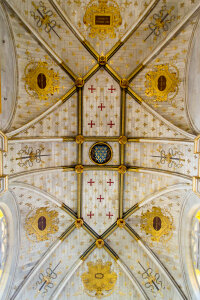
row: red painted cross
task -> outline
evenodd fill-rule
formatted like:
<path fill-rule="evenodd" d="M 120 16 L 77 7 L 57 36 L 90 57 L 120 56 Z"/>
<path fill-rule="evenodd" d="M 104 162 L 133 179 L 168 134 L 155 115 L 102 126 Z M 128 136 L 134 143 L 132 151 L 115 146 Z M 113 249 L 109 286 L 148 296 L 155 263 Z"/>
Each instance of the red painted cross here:
<path fill-rule="evenodd" d="M 102 200 L 105 198 L 102 198 L 101 194 L 99 198 L 96 199 L 99 200 L 100 203 L 101 201 Z"/>
<path fill-rule="evenodd" d="M 87 89 L 91 91 L 92 94 L 93 92 L 93 91 L 97 89 L 93 88 L 93 86 L 92 84 L 90 88 Z"/>
<path fill-rule="evenodd" d="M 114 91 L 116 90 L 113 86 L 112 84 L 110 89 L 107 90 L 111 91 L 112 94 L 113 92 Z"/>
<path fill-rule="evenodd" d="M 93 215 L 91 211 L 90 210 L 90 214 L 86 215 L 90 217 L 91 220 L 92 216 L 94 216 L 94 213 Z"/>
<path fill-rule="evenodd" d="M 109 212 L 109 214 L 105 215 L 109 217 L 110 220 L 111 216 L 114 216 Z"/>
<path fill-rule="evenodd" d="M 92 129 L 93 125 L 95 125 L 95 122 L 94 124 L 92 120 L 90 123 L 87 124 L 91 126 Z"/>
<path fill-rule="evenodd" d="M 92 181 L 92 180 L 91 178 L 89 182 L 88 182 L 90 185 L 91 187 L 93 183 L 96 183 Z"/>
<path fill-rule="evenodd" d="M 111 122 L 113 121 L 110 121 L 110 124 L 106 124 L 110 126 L 111 129 L 113 125 L 114 126 L 116 124 Z"/>
<path fill-rule="evenodd" d="M 105 106 L 103 106 L 102 102 L 100 106 L 97 107 L 101 109 L 101 112 L 104 107 L 105 109 Z"/>
<path fill-rule="evenodd" d="M 111 186 L 111 184 L 115 183 L 111 181 L 111 180 L 110 178 L 108 182 L 106 182 L 110 185 L 108 186 Z"/>

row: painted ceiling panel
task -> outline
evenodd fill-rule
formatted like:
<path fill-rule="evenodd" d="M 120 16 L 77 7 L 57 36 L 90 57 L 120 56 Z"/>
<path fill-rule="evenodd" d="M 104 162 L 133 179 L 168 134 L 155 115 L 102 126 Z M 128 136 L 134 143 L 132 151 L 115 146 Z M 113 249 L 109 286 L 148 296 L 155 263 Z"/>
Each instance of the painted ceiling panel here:
<path fill-rule="evenodd" d="M 72 165 L 74 165 L 76 158 L 76 152 L 72 149 L 74 149 L 75 144 L 69 143 L 51 142 L 53 143 L 27 143 L 26 145 L 18 143 L 12 144 L 11 143 L 9 147 L 11 156 L 7 156 L 5 152 L 4 159 L 4 168 L 7 169 L 7 174 L 26 172 L 30 170 L 39 170 L 45 168 L 51 168 L 49 167 L 57 168 Z M 68 155 L 69 151 L 70 152 L 74 153 L 74 156 Z"/>
<path fill-rule="evenodd" d="M 58 245 L 58 246 L 53 253 L 51 257 L 44 261 L 43 265 L 33 277 L 31 281 L 25 289 L 21 293 L 21 297 L 25 298 L 30 296 L 34 298 L 35 296 L 39 299 L 46 297 L 50 298 L 57 285 L 62 279 L 66 274 L 70 268 L 84 251 L 89 247 L 93 240 L 90 236 L 81 229 L 80 230 L 72 232 L 70 236 Z M 42 273 L 44 277 L 48 275 L 49 268 L 54 269 L 54 273 L 53 285 L 46 284 L 42 289 L 42 285 L 44 281 L 44 278 L 40 284 L 41 278 Z M 38 292 L 38 288 L 41 289 L 39 294 Z M 79 244 L 81 246 L 81 250 L 80 248 Z"/>
<path fill-rule="evenodd" d="M 110 75 L 103 69 L 101 69 L 86 83 L 84 88 L 83 105 L 83 134 L 90 136 L 118 136 L 120 123 L 119 124 L 120 110 L 120 87 Z"/>
<path fill-rule="evenodd" d="M 127 143 L 126 164 L 129 166 L 140 166 L 146 168 L 155 168 L 161 170 L 171 170 L 171 171 L 189 175 L 190 176 L 197 176 L 197 164 L 198 158 L 196 154 L 192 154 L 192 147 L 187 145 L 181 144 L 174 145 L 169 143 L 167 145 L 163 144 L 157 145 L 149 143 L 150 144 L 140 143 L 132 143 L 128 144 Z"/>
<path fill-rule="evenodd" d="M 52 113 L 48 114 L 45 118 L 40 121 L 35 123 L 35 125 L 30 126 L 26 129 L 18 134 L 17 136 L 22 137 L 24 137 L 29 136 L 27 137 L 48 136 L 59 137 L 66 136 L 75 135 L 77 131 L 77 101 L 76 96 L 77 95 L 73 96 L 68 100 L 60 107 L 56 108 Z"/>
<path fill-rule="evenodd" d="M 152 201 L 145 205 L 133 215 L 126 220 L 131 226 L 132 228 L 136 228 L 138 233 L 147 244 L 156 254 L 164 264 L 170 272 L 176 279 L 178 283 L 185 292 L 185 286 L 182 271 L 180 257 L 180 227 L 179 229 L 180 223 L 181 211 L 187 194 L 187 190 L 174 190 L 173 192 L 167 193 L 162 196 L 156 198 Z M 159 218 L 158 221 L 161 221 L 162 226 L 163 230 L 159 227 L 159 222 L 156 224 L 155 217 Z M 170 229 L 173 227 L 173 230 Z"/>
<path fill-rule="evenodd" d="M 106 54 L 114 45 L 131 27 L 136 22 L 143 12 L 152 1 L 119 0 L 113 1 L 114 0 L 105 1 L 93 0 L 89 1 L 89 0 L 84 1 L 80 0 L 76 1 L 69 1 L 61 0 L 57 1 L 62 9 L 76 27 L 91 44 L 94 48 L 99 54 Z M 92 19 L 92 7 L 94 7 L 94 10 L 97 16 L 102 14 L 103 10 L 106 12 L 108 17 L 110 16 L 107 21 L 110 25 L 109 29 L 105 28 L 105 25 L 101 25 L 107 22 L 102 20 L 100 25 L 98 21 L 98 17 L 95 25 Z M 112 30 L 112 24 L 114 25 Z M 82 9 L 77 9 L 80 7 Z M 117 18 L 114 20 L 112 19 Z"/>
<path fill-rule="evenodd" d="M 24 183 L 30 185 L 31 187 L 35 187 L 47 193 L 60 201 L 64 202 L 66 205 L 70 207 L 73 211 L 77 211 L 77 185 L 76 183 L 77 179 L 77 175 L 73 172 L 65 172 L 61 169 L 59 170 L 54 170 L 44 173 L 38 175 L 37 173 L 35 174 L 29 174 L 25 176 L 12 180 L 17 180 L 17 182 Z"/>
<path fill-rule="evenodd" d="M 196 16 L 187 24 L 186 24 L 179 34 L 157 55 L 155 59 L 150 62 L 131 82 L 131 86 L 138 95 L 155 110 L 166 119 L 178 127 L 189 132 L 193 131 L 188 119 L 185 100 L 186 96 L 185 80 L 186 78 L 188 50 L 190 49 L 191 41 L 191 37 L 194 30 L 197 20 Z M 161 76 L 165 76 L 167 83 L 167 89 L 163 91 L 159 91 L 158 86 L 158 82 L 155 81 Z M 176 115 L 176 118 L 172 117 Z"/>
<path fill-rule="evenodd" d="M 72 277 L 70 281 L 66 285 L 58 298 L 62 300 L 66 299 L 73 299 L 74 297 L 78 300 L 85 300 L 89 299 L 90 294 L 92 296 L 99 292 L 99 294 L 106 295 L 106 299 L 112 300 L 133 299 L 141 299 L 139 294 L 136 290 L 133 285 L 130 281 L 127 275 L 126 276 L 119 266 L 109 255 L 104 249 L 97 249 L 88 257 Z M 99 277 L 102 274 L 104 280 L 100 286 L 103 289 L 98 291 L 95 285 L 96 283 L 94 278 L 90 284 L 84 286 L 82 277 L 87 276 L 86 278 L 93 278 L 97 277 L 100 270 Z M 114 281 L 114 289 L 110 291 L 105 291 L 103 287 L 105 283 L 107 288 L 106 278 L 117 278 Z M 89 269 L 92 262 L 93 269 Z M 108 265 L 110 269 L 106 269 Z M 93 291 L 88 290 L 93 288 Z"/>
<path fill-rule="evenodd" d="M 124 212 L 125 212 L 136 204 L 145 199 L 147 199 L 156 193 L 168 187 L 176 185 L 183 183 L 187 184 L 183 179 L 176 177 L 170 177 L 163 175 L 162 176 L 154 174 L 139 173 L 135 172 L 136 173 L 127 173 L 125 176 L 124 200 Z M 188 182 L 188 186 L 190 185 Z"/>
<path fill-rule="evenodd" d="M 183 137 L 183 135 L 174 130 L 169 126 L 168 126 L 162 122 L 159 118 L 149 112 L 143 107 L 136 102 L 133 98 L 128 95 L 127 99 L 126 112 L 127 116 L 126 123 L 126 132 L 127 136 L 132 137 L 148 137 L 169 138 L 167 137 L 175 138 L 179 138 Z"/>
<path fill-rule="evenodd" d="M 72 218 L 65 213 L 57 206 L 49 201 L 43 194 L 38 194 L 35 190 L 35 192 L 23 187 L 15 186 L 14 183 L 11 189 L 17 201 L 18 207 L 19 205 L 21 223 L 20 227 L 21 239 L 20 250 L 17 269 L 17 273 L 18 275 L 13 285 L 13 293 L 21 283 L 26 276 L 31 270 L 38 260 L 46 251 L 49 247 L 63 232 L 72 222 Z M 49 213 L 51 214 L 51 218 L 49 218 Z M 35 246 L 39 243 L 39 247 Z"/>
<path fill-rule="evenodd" d="M 10 24 L 6 16 L 6 11 L 0 6 L 0 36 L 1 44 L 0 42 L 1 49 L 0 53 L 1 55 L 0 61 L 1 71 L 0 76 L 1 80 L 0 95 L 0 128 L 4 131 L 8 129 L 12 120 L 16 105 L 17 83 L 16 72 L 17 74 L 16 56 Z M 9 56 L 6 54 L 9 53 Z"/>
<path fill-rule="evenodd" d="M 184 16 L 197 5 L 195 1 L 189 1 L 185 0 L 181 1 L 169 1 L 161 0 L 155 7 L 149 15 L 144 21 L 141 25 L 132 35 L 128 40 L 121 48 L 112 58 L 109 63 L 119 73 L 121 77 L 128 77 L 133 70 L 137 68 L 139 64 L 149 56 L 151 55 L 153 51 L 160 43 L 164 41 L 166 37 L 181 21 Z M 163 19 L 163 25 L 160 27 L 158 24 L 160 19 L 159 18 Z"/>
<path fill-rule="evenodd" d="M 9 131 L 11 131 L 20 127 L 35 118 L 54 104 L 65 95 L 68 90 L 72 87 L 73 83 L 71 79 L 52 59 L 33 37 L 30 33 L 28 33 L 18 19 L 14 18 L 12 13 L 9 10 L 10 19 L 13 32 L 17 55 L 18 75 L 17 105 L 14 119 L 12 123 L 12 126 Z M 45 81 L 41 87 L 37 86 L 39 78 L 39 74 L 43 74 Z"/>
<path fill-rule="evenodd" d="M 25 1 L 27 2 L 9 0 L 8 2 L 12 4 L 14 9 L 19 12 L 22 17 L 35 29 L 37 33 L 47 44 L 61 59 L 78 76 L 82 76 L 86 74 L 92 67 L 95 62 L 93 58 L 68 28 L 64 22 L 60 18 L 47 0 L 43 1 L 42 2 L 38 0 L 34 1 Z M 50 21 L 50 28 L 48 25 L 41 23 L 41 14 L 45 15 Z M 70 58 L 73 57 L 73 60 Z"/>
<path fill-rule="evenodd" d="M 108 171 L 90 171 L 85 173 L 83 177 L 83 200 L 84 204 L 83 209 L 83 217 L 90 226 L 96 231 L 101 234 L 116 220 L 118 212 L 118 175 L 116 172 Z"/>
<path fill-rule="evenodd" d="M 117 246 L 117 253 L 124 262 L 130 269 L 138 281 L 143 287 L 146 293 L 151 300 L 154 297 L 160 297 L 162 300 L 162 295 L 165 294 L 165 299 L 173 299 L 177 300 L 180 299 L 179 297 L 171 287 L 168 281 L 162 273 L 156 264 L 150 259 L 145 251 L 141 247 L 128 233 L 125 229 L 117 229 L 115 233 L 112 236 L 108 238 L 108 243 L 114 250 Z M 150 276 L 154 276 L 155 286 L 150 279 L 148 280 L 149 276 L 145 276 L 146 272 L 150 272 Z M 124 241 L 121 243 L 118 241 Z M 156 276 L 157 278 L 157 284 L 156 281 Z M 167 289 L 167 293 L 165 292 Z"/>

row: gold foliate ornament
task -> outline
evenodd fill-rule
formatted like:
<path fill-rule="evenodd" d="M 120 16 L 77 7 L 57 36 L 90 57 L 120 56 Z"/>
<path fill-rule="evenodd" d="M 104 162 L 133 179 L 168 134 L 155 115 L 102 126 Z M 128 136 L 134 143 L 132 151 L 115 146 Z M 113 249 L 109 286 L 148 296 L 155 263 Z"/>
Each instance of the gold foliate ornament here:
<path fill-rule="evenodd" d="M 117 275 L 116 273 L 111 271 L 111 269 L 112 263 L 110 262 L 103 263 L 102 260 L 97 260 L 97 262 L 96 263 L 90 262 L 87 263 L 88 268 L 88 272 L 83 273 L 81 277 L 85 290 L 86 293 L 91 297 L 101 298 L 106 297 L 112 294 L 115 285 L 117 280 Z"/>
<path fill-rule="evenodd" d="M 170 102 L 174 99 L 178 92 L 179 74 L 178 68 L 172 65 L 167 64 L 165 65 L 159 65 L 155 66 L 153 71 L 150 71 L 145 75 L 146 79 L 145 85 L 146 89 L 145 94 L 149 97 L 154 97 L 154 99 L 146 101 L 148 102 L 155 105 L 156 106 L 155 102 Z"/>
<path fill-rule="evenodd" d="M 78 219 L 75 221 L 75 225 L 77 229 L 81 228 L 82 227 L 84 222 L 83 219 Z"/>
<path fill-rule="evenodd" d="M 42 241 L 47 240 L 49 239 L 51 234 L 55 234 L 58 230 L 59 229 L 58 224 L 59 223 L 58 216 L 58 212 L 54 210 L 49 210 L 49 208 L 45 207 L 41 207 L 36 210 L 36 212 L 31 211 L 26 217 L 25 224 L 25 228 L 27 235 L 28 238 L 32 241 Z"/>
<path fill-rule="evenodd" d="M 121 174 L 125 174 L 127 170 L 126 166 L 124 165 L 120 165 L 118 168 L 118 172 Z"/>
<path fill-rule="evenodd" d="M 115 38 L 116 36 L 115 29 L 121 25 L 122 24 L 122 20 L 120 12 L 120 9 L 116 1 L 112 0 L 91 0 L 87 6 L 83 21 L 86 26 L 90 28 L 90 30 L 89 37 L 94 38 L 98 36 L 100 40 L 104 40 L 107 36 L 110 38 Z"/>
<path fill-rule="evenodd" d="M 145 231 L 147 235 L 151 235 L 151 239 L 152 241 L 161 242 L 164 244 L 171 239 L 172 235 L 173 235 L 173 231 L 175 228 L 173 224 L 173 218 L 171 214 L 165 209 L 161 210 L 161 208 L 157 207 L 152 207 L 152 211 L 148 210 L 144 213 L 141 216 L 141 229 Z"/>
<path fill-rule="evenodd" d="M 25 88 L 27 93 L 31 96 L 35 97 L 36 95 L 41 100 L 48 100 L 50 95 L 52 95 L 57 92 L 58 94 L 60 89 L 59 84 L 59 73 L 54 71 L 53 68 L 49 67 L 49 66 L 47 62 L 38 61 L 40 62 L 30 61 L 25 68 L 24 73 Z"/>
<path fill-rule="evenodd" d="M 78 175 L 79 174 L 83 173 L 84 167 L 81 165 L 76 165 L 75 167 L 75 171 Z"/>
<path fill-rule="evenodd" d="M 125 88 L 124 89 L 129 87 L 129 83 L 128 79 L 125 78 L 120 80 L 120 84 L 121 88 Z"/>
<path fill-rule="evenodd" d="M 99 64 L 102 65 L 106 65 L 107 61 L 107 57 L 103 55 L 100 55 L 98 59 Z"/>
<path fill-rule="evenodd" d="M 104 247 L 104 240 L 102 239 L 97 239 L 96 242 L 97 249 L 98 248 L 100 249 Z"/>
<path fill-rule="evenodd" d="M 83 87 L 85 82 L 84 82 L 83 78 L 79 77 L 77 79 L 76 77 L 75 84 L 76 86 L 80 88 Z"/>
<path fill-rule="evenodd" d="M 78 135 L 77 137 L 76 135 L 76 140 L 75 140 L 77 144 L 81 144 L 85 141 L 84 136 L 80 135 Z"/>
<path fill-rule="evenodd" d="M 127 137 L 125 136 L 120 136 L 119 139 L 119 143 L 123 145 L 125 145 L 127 142 Z"/>
<path fill-rule="evenodd" d="M 117 221 L 117 225 L 119 228 L 123 228 L 126 224 L 124 219 L 118 219 Z"/>

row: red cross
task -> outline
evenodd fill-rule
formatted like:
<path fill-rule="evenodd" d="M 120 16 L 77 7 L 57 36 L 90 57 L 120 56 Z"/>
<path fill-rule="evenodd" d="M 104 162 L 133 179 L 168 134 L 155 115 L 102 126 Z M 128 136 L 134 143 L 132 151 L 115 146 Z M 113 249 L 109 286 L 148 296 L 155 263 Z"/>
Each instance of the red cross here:
<path fill-rule="evenodd" d="M 105 106 L 103 106 L 102 102 L 100 106 L 97 107 L 101 109 L 101 112 L 104 107 L 105 109 Z"/>
<path fill-rule="evenodd" d="M 106 124 L 110 126 L 111 129 L 113 125 L 114 126 L 116 124 L 111 122 L 113 121 L 110 121 L 110 124 Z"/>
<path fill-rule="evenodd" d="M 91 91 L 92 94 L 93 92 L 93 91 L 97 89 L 93 88 L 93 86 L 92 84 L 90 88 L 87 89 Z"/>
<path fill-rule="evenodd" d="M 107 90 L 111 91 L 112 94 L 113 92 L 114 91 L 116 90 L 113 86 L 112 84 L 110 89 Z"/>
<path fill-rule="evenodd" d="M 102 198 L 101 194 L 99 198 L 96 199 L 99 200 L 100 203 L 101 201 L 102 200 L 105 198 Z"/>
<path fill-rule="evenodd" d="M 90 214 L 86 215 L 90 217 L 91 220 L 92 216 L 94 216 L 94 213 L 93 215 L 91 211 L 90 210 Z"/>
<path fill-rule="evenodd" d="M 92 180 L 91 178 L 89 182 L 88 182 L 90 185 L 91 187 L 93 183 L 96 183 L 92 181 Z"/>
<path fill-rule="evenodd" d="M 96 124 L 92 122 L 94 121 L 92 121 L 89 123 L 87 124 L 91 126 L 91 129 L 93 125 L 94 125 Z"/>
<path fill-rule="evenodd" d="M 111 216 L 113 216 L 109 211 L 109 214 L 105 215 L 109 217 L 109 220 Z"/>
<path fill-rule="evenodd" d="M 112 183 L 115 183 L 111 181 L 111 180 L 110 178 L 108 182 L 107 182 L 109 185 L 110 187 Z"/>

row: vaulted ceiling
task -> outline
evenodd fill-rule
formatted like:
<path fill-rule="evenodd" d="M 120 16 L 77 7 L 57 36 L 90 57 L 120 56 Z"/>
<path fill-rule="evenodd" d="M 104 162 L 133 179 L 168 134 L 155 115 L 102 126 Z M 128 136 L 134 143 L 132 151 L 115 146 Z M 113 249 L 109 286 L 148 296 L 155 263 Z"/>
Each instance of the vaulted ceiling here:
<path fill-rule="evenodd" d="M 200 45 L 199 0 L 168 1 L 164 0 L 139 1 L 133 0 L 1 0 L 0 5 L 1 65 L 0 148 L 1 167 L 0 172 L 0 277 L 0 299 L 77 299 L 84 300 L 92 298 L 125 299 L 199 299 L 200 269 L 199 212 L 200 208 L 199 195 L 200 190 L 199 145 L 199 65 Z"/>

